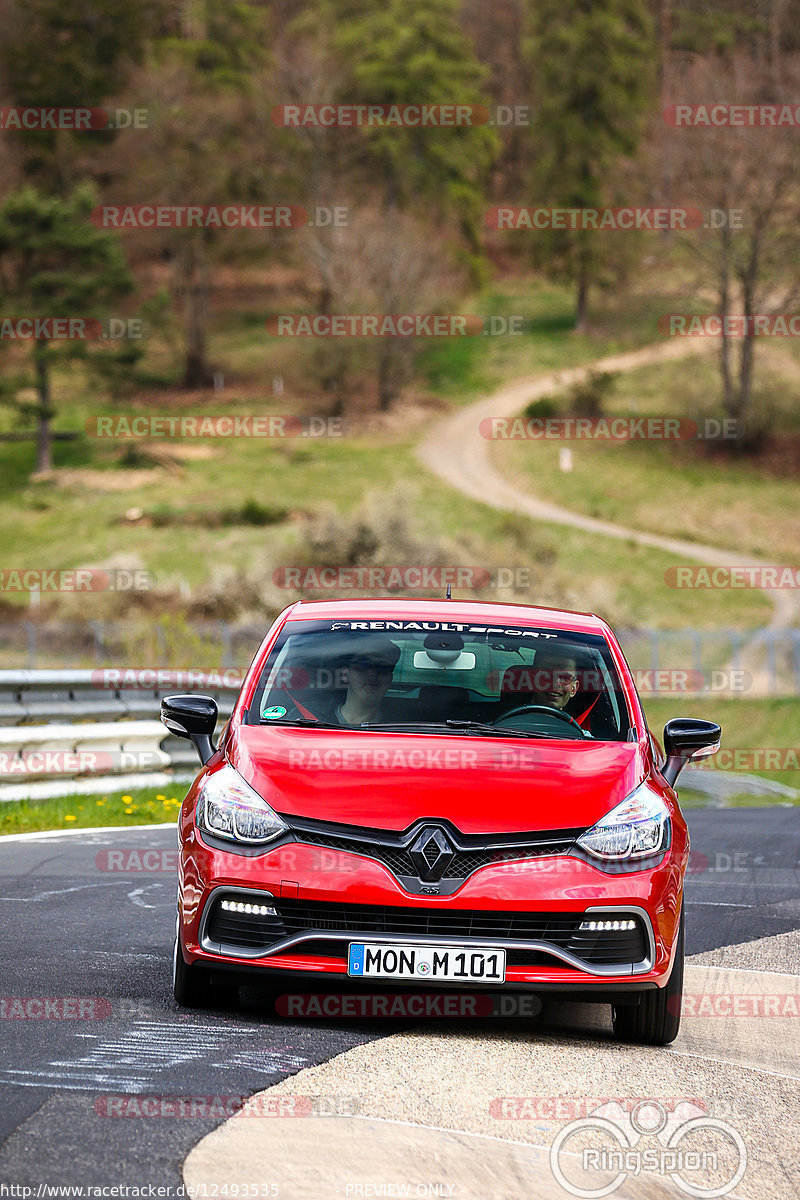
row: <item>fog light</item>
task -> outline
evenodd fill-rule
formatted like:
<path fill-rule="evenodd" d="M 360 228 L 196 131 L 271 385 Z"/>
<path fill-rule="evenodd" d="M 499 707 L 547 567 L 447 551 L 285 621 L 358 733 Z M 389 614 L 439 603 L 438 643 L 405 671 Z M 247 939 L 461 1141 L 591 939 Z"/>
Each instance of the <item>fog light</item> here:
<path fill-rule="evenodd" d="M 277 910 L 271 906 L 226 899 L 221 900 L 221 906 L 224 911 L 230 912 L 243 913 L 248 915 L 267 916 L 278 916 Z"/>
<path fill-rule="evenodd" d="M 596 932 L 609 931 L 630 931 L 636 929 L 636 921 L 632 919 L 625 920 L 584 920 L 579 927 L 579 931 L 592 931 Z"/>

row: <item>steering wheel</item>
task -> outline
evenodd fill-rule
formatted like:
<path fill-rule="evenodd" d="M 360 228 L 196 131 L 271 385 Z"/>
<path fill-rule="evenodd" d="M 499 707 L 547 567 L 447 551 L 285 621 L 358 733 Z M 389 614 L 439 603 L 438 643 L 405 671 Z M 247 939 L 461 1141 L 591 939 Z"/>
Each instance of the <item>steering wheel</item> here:
<path fill-rule="evenodd" d="M 497 725 L 511 717 L 519 714 L 531 712 L 543 712 L 551 716 L 556 717 L 579 730 L 583 737 L 589 736 L 586 731 L 573 717 L 559 709 L 545 705 L 521 705 L 502 714 L 490 724 Z"/>

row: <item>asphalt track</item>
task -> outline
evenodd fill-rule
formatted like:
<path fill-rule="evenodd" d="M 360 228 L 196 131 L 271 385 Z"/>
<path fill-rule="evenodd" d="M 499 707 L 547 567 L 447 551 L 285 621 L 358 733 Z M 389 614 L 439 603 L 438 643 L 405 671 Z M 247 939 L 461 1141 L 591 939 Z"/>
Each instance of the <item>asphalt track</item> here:
<path fill-rule="evenodd" d="M 401 1028 L 384 1022 L 280 1022 L 268 1013 L 257 990 L 246 991 L 239 1012 L 193 1013 L 178 1010 L 171 997 L 170 960 L 175 911 L 174 828 L 161 827 L 0 840 L 0 958 L 3 974 L 0 1002 L 5 1004 L 0 1051 L 0 1183 L 38 1189 L 39 1185 L 181 1185 L 183 1162 L 192 1147 L 223 1122 L 226 1114 L 165 1119 L 105 1114 L 131 1110 L 128 1102 L 104 1098 L 145 1096 L 236 1097 L 250 1095 Z M 800 845 L 797 807 L 689 811 L 693 853 L 687 884 L 687 951 L 689 955 L 800 929 Z M 58 1001 L 49 1019 L 13 1019 L 13 997 Z M 143 870 L 108 870 L 110 850 L 137 850 Z M 560 1047 L 580 1049 L 585 1033 L 566 1020 L 556 1036 Z M 84 998 L 83 1019 L 74 1017 L 64 998 Z M 436 1023 L 419 1021 L 414 1027 L 421 1037 L 436 1036 Z M 350 1095 L 326 1096 L 346 1116 Z M 494 1038 L 499 1028 L 496 1020 L 486 1034 Z M 713 1044 L 702 1051 L 713 1061 Z M 162 852 L 143 860 L 145 851 Z M 125 866 L 138 865 L 126 854 Z"/>

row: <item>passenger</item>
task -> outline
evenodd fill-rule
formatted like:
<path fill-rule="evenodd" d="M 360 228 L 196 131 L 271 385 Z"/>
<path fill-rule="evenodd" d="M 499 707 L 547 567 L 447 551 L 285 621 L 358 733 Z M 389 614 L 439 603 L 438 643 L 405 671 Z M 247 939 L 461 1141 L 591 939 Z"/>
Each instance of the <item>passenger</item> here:
<path fill-rule="evenodd" d="M 347 660 L 347 692 L 344 701 L 335 707 L 332 719 L 345 727 L 354 727 L 381 720 L 381 704 L 391 684 L 394 669 L 400 657 L 400 649 L 389 638 L 371 638 L 363 641 Z"/>

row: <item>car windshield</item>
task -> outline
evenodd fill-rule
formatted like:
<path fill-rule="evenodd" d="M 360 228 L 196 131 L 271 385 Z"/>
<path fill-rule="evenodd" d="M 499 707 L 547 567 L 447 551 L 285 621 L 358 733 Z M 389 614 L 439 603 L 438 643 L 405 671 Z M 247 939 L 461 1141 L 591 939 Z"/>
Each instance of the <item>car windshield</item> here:
<path fill-rule="evenodd" d="M 493 627 L 465 622 L 410 620 L 294 620 L 287 622 L 265 664 L 246 718 L 249 723 L 442 732 L 584 740 L 627 740 L 631 724 L 623 690 L 605 637 L 558 629 L 530 627 Z"/>

